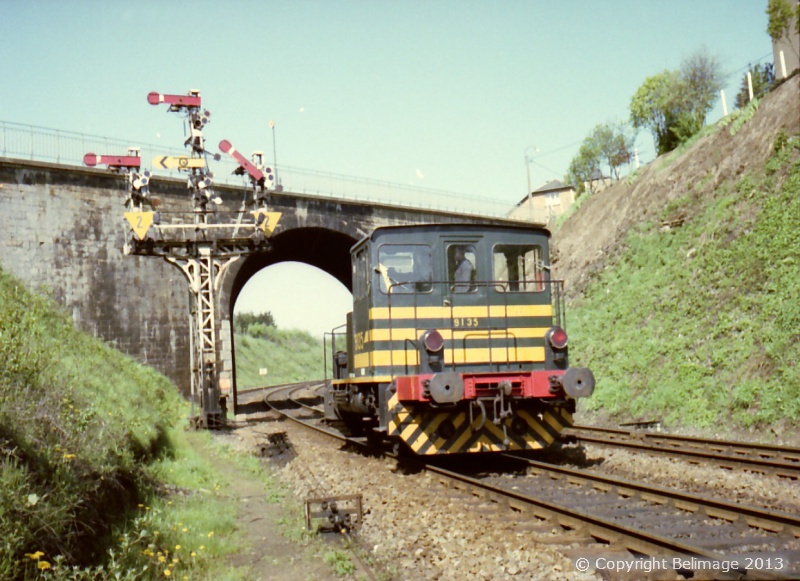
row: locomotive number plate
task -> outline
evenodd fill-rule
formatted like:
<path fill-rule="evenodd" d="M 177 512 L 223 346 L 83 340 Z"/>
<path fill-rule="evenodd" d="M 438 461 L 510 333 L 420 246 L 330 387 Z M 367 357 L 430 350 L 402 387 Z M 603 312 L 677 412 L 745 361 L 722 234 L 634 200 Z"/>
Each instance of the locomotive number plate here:
<path fill-rule="evenodd" d="M 472 328 L 480 326 L 480 318 L 470 317 L 463 318 L 453 318 L 453 324 L 454 328 Z"/>

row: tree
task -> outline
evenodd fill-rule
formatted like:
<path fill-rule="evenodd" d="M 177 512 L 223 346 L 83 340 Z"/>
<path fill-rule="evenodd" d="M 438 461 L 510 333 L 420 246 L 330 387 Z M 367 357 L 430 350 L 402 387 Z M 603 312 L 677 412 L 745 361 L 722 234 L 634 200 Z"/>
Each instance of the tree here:
<path fill-rule="evenodd" d="M 590 137 L 596 144 L 601 156 L 601 161 L 607 165 L 610 175 L 619 181 L 621 166 L 628 163 L 632 160 L 635 138 L 635 134 L 629 131 L 627 126 L 622 123 L 605 123 L 595 127 Z"/>
<path fill-rule="evenodd" d="M 767 9 L 768 19 L 768 32 L 773 41 L 777 42 L 788 32 L 793 18 L 794 18 L 796 31 L 800 34 L 800 2 L 795 2 L 795 6 L 793 10 L 791 0 L 769 0 Z"/>
<path fill-rule="evenodd" d="M 679 70 L 675 71 L 668 70 L 646 79 L 633 96 L 630 107 L 632 121 L 635 128 L 649 128 L 653 135 L 659 155 L 668 152 L 687 140 L 701 129 L 722 85 L 722 75 L 719 61 L 704 50 L 700 50 L 684 60 Z"/>
<path fill-rule="evenodd" d="M 588 184 L 590 194 L 595 190 L 594 181 L 598 175 L 601 175 L 600 152 L 594 143 L 590 142 L 590 138 L 586 138 L 580 147 L 578 154 L 573 158 L 570 164 L 567 175 L 567 180 L 579 195 L 585 192 Z"/>
<path fill-rule="evenodd" d="M 772 63 L 763 63 L 751 67 L 749 70 L 751 77 L 754 98 L 758 99 L 765 95 L 770 89 L 774 81 L 774 68 Z M 748 84 L 747 79 L 747 73 L 743 77 L 740 90 L 736 97 L 736 108 L 744 108 L 750 101 Z"/>
<path fill-rule="evenodd" d="M 274 319 L 270 312 L 256 313 L 242 312 L 234 315 L 234 329 L 236 333 L 243 334 L 250 334 L 249 329 L 251 325 L 259 325 L 276 327 Z"/>
<path fill-rule="evenodd" d="M 635 137 L 623 123 L 611 123 L 598 124 L 584 140 L 577 154 L 570 163 L 566 179 L 575 189 L 578 194 L 584 193 L 588 186 L 589 192 L 594 192 L 598 178 L 602 177 L 604 165 L 608 168 L 608 172 L 614 179 L 619 180 L 621 166 L 631 160 Z"/>

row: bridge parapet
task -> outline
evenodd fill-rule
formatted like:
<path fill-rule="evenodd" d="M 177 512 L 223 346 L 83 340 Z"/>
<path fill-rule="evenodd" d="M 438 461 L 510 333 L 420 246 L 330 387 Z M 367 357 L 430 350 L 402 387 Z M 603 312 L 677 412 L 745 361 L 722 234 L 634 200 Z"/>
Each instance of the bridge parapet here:
<path fill-rule="evenodd" d="M 374 203 L 382 203 L 401 207 L 418 208 L 503 218 L 511 211 L 513 203 L 498 201 L 497 197 L 477 196 L 334 173 L 279 165 L 280 188 L 294 193 Z M 133 143 L 120 139 L 4 121 L 0 121 L 0 157 L 78 166 L 83 166 L 83 155 L 88 151 L 111 153 L 116 151 L 123 152 L 133 145 L 140 148 L 144 167 L 159 171 L 160 175 L 175 177 L 179 175 L 177 170 L 164 170 L 152 167 L 151 160 L 159 156 L 184 156 L 188 150 L 149 143 Z M 226 155 L 214 163 L 215 183 L 234 187 L 243 185 L 242 177 L 232 174 L 238 165 Z"/>

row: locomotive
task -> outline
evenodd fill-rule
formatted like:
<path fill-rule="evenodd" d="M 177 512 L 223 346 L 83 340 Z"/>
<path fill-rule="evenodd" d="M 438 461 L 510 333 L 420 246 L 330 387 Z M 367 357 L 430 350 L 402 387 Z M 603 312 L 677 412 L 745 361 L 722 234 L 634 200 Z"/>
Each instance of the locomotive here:
<path fill-rule="evenodd" d="M 596 381 L 589 368 L 568 366 L 568 338 L 565 330 L 563 282 L 550 279 L 548 229 L 526 225 L 435 224 L 379 227 L 351 248 L 353 307 L 346 320 L 345 349 L 341 349 L 343 338 L 334 334 L 332 346 L 332 377 L 323 394 L 326 421 L 343 423 L 351 433 L 400 441 L 418 455 L 453 454 L 541 449 L 553 443 L 564 428 L 571 425 L 577 398 L 591 396 Z"/>

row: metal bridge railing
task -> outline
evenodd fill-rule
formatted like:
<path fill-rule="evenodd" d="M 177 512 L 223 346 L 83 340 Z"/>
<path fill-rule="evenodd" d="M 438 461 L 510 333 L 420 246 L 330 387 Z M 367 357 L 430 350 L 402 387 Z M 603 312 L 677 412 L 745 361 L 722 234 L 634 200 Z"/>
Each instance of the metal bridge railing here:
<path fill-rule="evenodd" d="M 322 197 L 331 197 L 412 208 L 425 208 L 459 214 L 472 214 L 506 218 L 512 207 L 509 203 L 489 198 L 357 177 L 280 165 L 276 170 L 283 190 Z M 0 156 L 10 158 L 83 166 L 83 155 L 90 152 L 100 154 L 125 154 L 129 147 L 139 147 L 144 167 L 152 169 L 152 158 L 161 155 L 179 156 L 187 154 L 188 149 L 133 142 L 107 137 L 4 121 L 0 121 Z M 214 182 L 233 186 L 244 185 L 243 178 L 232 173 L 238 165 L 224 153 L 219 161 L 214 161 L 210 155 L 206 162 L 214 175 Z M 179 171 L 159 170 L 155 174 L 181 177 Z"/>

